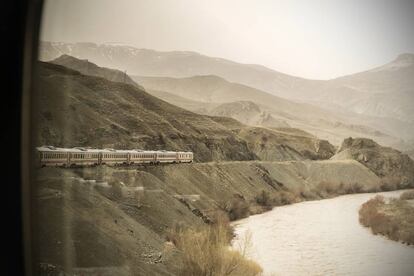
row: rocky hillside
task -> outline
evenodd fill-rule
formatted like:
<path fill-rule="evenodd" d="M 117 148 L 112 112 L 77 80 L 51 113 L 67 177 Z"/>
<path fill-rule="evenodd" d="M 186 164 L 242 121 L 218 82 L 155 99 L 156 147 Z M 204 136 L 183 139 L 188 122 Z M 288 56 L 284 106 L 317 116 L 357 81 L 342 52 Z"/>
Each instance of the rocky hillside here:
<path fill-rule="evenodd" d="M 234 84 L 231 90 L 238 92 L 243 96 L 238 98 L 232 93 L 228 93 L 230 98 L 217 103 L 236 101 L 252 101 L 258 104 L 263 104 L 256 99 L 264 99 L 258 95 L 246 97 L 246 87 L 278 96 L 279 100 L 265 101 L 265 105 L 270 106 L 271 112 L 261 106 L 263 110 L 279 121 L 285 121 L 291 126 L 304 129 L 319 137 L 337 145 L 341 143 L 343 139 L 350 136 L 371 138 L 383 144 L 403 150 L 413 149 L 405 142 L 414 136 L 414 123 L 411 119 L 411 95 L 409 91 L 398 92 L 402 82 L 391 77 L 385 86 L 395 87 L 395 93 L 374 93 L 375 89 L 368 92 L 362 91 L 353 84 L 353 77 L 348 81 L 339 80 L 325 81 L 319 81 L 307 80 L 283 74 L 261 66 L 240 64 L 232 61 L 204 56 L 193 52 L 161 52 L 124 46 L 87 43 L 60 43 L 42 42 L 40 52 L 41 60 L 51 60 L 59 57 L 62 53 L 91 61 L 105 67 L 114 68 L 141 76 L 158 76 L 157 82 L 166 77 L 167 81 L 170 77 L 187 79 L 199 75 L 216 76 Z M 192 97 L 183 97 L 193 101 L 212 101 L 205 98 L 206 93 L 197 93 L 197 87 L 191 87 Z M 219 82 L 205 83 L 198 78 L 193 81 L 208 90 L 218 86 Z M 148 90 L 155 90 L 171 93 L 173 90 L 159 89 L 137 82 Z M 205 114 L 209 107 L 197 107 L 191 111 L 201 112 Z M 299 105 L 295 102 L 313 104 L 313 109 L 307 105 Z M 375 80 L 370 82 L 375 87 Z M 171 85 L 178 88 L 177 83 Z M 177 101 L 169 102 L 177 105 Z M 228 89 L 228 83 L 223 88 Z M 300 115 L 307 114 L 309 118 Z M 82 65 L 79 70 L 86 67 Z M 280 97 L 285 100 L 280 102 Z"/>
<path fill-rule="evenodd" d="M 404 154 L 397 150 L 388 147 L 384 147 L 369 139 L 359 138 L 346 138 L 343 142 L 336 155 L 331 158 L 335 160 L 353 159 L 358 161 L 363 164 L 381 177 L 396 177 L 397 179 L 401 179 L 402 184 L 406 185 L 414 183 L 414 162 L 408 155 Z"/>
<path fill-rule="evenodd" d="M 250 147 L 248 141 L 239 134 L 240 130 L 247 127 L 233 119 L 199 115 L 172 105 L 149 94 L 139 87 L 121 82 L 113 82 L 100 77 L 88 76 L 59 65 L 47 63 L 39 63 L 38 103 L 38 144 L 48 144 L 68 147 L 81 146 L 124 148 L 162 149 L 175 150 L 192 150 L 195 154 L 196 161 L 226 160 L 248 160 L 259 159 L 257 147 Z M 301 160 L 310 157 L 302 154 L 290 160 Z M 326 155 L 317 155 L 317 159 L 325 159 Z M 272 146 L 276 143 L 283 147 L 283 142 L 272 142 Z M 106 71 L 106 68 L 99 68 L 99 72 Z M 303 148 L 308 145 L 305 138 Z M 301 153 L 301 148 L 297 147 L 296 151 Z M 283 158 L 270 160 L 287 160 Z M 311 145 L 309 151 L 314 151 Z M 284 140 L 289 141 L 285 136 Z M 262 130 L 266 132 L 271 130 Z"/>
<path fill-rule="evenodd" d="M 231 205 L 234 200 L 254 211 L 257 204 L 255 199 L 263 190 L 271 196 L 280 197 L 280 204 L 286 204 L 302 200 L 314 189 L 325 183 L 330 183 L 330 189 L 362 183 L 358 191 L 368 191 L 376 188 L 380 179 L 364 166 L 353 160 L 341 161 L 269 162 L 235 162 L 184 164 L 167 166 L 141 167 L 132 169 L 107 167 L 72 169 L 43 168 L 38 171 L 37 210 L 41 223 L 34 227 L 39 235 L 37 256 L 39 262 L 57 275 L 60 270 L 70 274 L 99 275 L 179 275 L 180 255 L 171 243 L 166 242 L 167 232 L 177 223 L 193 227 L 201 226 L 208 222 L 215 211 Z M 321 191 L 322 195 L 327 191 Z"/>
<path fill-rule="evenodd" d="M 354 113 L 362 114 L 374 117 L 393 119 L 405 123 L 406 127 L 400 130 L 400 134 L 408 140 L 412 135 L 414 118 L 413 113 L 414 109 L 411 103 L 414 99 L 413 89 L 414 83 L 414 54 L 402 54 L 392 61 L 382 66 L 363 72 L 327 81 L 317 89 L 308 93 L 304 93 L 303 98 L 319 105 L 338 107 Z"/>
<path fill-rule="evenodd" d="M 85 76 L 76 71 L 57 65 L 46 63 L 39 63 L 39 70 L 40 74 L 39 81 L 38 113 L 39 131 L 38 144 L 47 144 L 70 147 L 75 146 L 84 146 L 122 148 L 165 149 L 176 150 L 191 150 L 197 153 L 195 157 L 197 161 L 222 160 L 247 160 L 255 158 L 244 141 L 223 125 L 206 116 L 196 114 L 174 106 L 156 98 L 137 87 L 127 84 L 109 81 L 99 77 Z"/>
<path fill-rule="evenodd" d="M 335 147 L 325 140 L 321 140 L 303 131 L 290 128 L 273 128 L 271 129 L 255 127 L 246 127 L 241 129 L 238 133 L 247 143 L 249 148 L 262 160 L 279 160 L 283 161 L 290 160 L 300 160 L 309 159 L 313 160 L 324 159 L 328 159 L 335 154 Z"/>
<path fill-rule="evenodd" d="M 51 63 L 61 65 L 80 72 L 85 75 L 95 76 L 100 77 L 116 82 L 120 82 L 132 85 L 137 87 L 143 90 L 143 87 L 139 85 L 130 78 L 126 73 L 119 70 L 102 67 L 100 67 L 93 63 L 86 60 L 81 60 L 68 55 L 63 55 L 51 61 Z"/>
<path fill-rule="evenodd" d="M 315 103 L 322 107 L 330 106 L 335 109 L 341 108 L 348 112 L 362 114 L 370 116 L 390 118 L 413 122 L 412 109 L 404 99 L 413 99 L 412 93 L 414 68 L 414 54 L 408 53 L 399 55 L 395 60 L 377 68 L 331 80 L 310 80 L 285 74 L 259 65 L 243 64 L 219 58 L 205 56 L 194 52 L 177 51 L 173 52 L 162 52 L 125 46 L 88 43 L 62 43 L 42 42 L 40 55 L 43 60 L 51 60 L 64 53 L 80 58 L 86 58 L 100 65 L 121 70 L 127 70 L 133 75 L 183 78 L 199 75 L 214 75 L 222 77 L 229 81 L 246 85 L 284 98 Z"/>
<path fill-rule="evenodd" d="M 203 114 L 207 115 L 211 114 L 211 110 L 212 110 L 220 105 L 221 104 L 215 103 L 208 103 L 195 100 L 188 99 L 169 92 L 162 91 L 156 90 L 146 89 L 147 92 L 154 96 L 172 104 L 185 109 L 199 114 Z"/>
<path fill-rule="evenodd" d="M 247 104 L 240 104 L 240 102 L 251 102 L 260 109 L 260 113 L 256 115 L 258 117 L 256 121 L 261 121 L 260 114 L 277 124 L 277 122 L 284 122 L 293 127 L 303 129 L 323 139 L 328 140 L 332 143 L 339 145 L 348 136 L 369 137 L 391 145 L 399 139 L 378 130 L 383 128 L 374 128 L 360 124 L 361 120 L 342 113 L 340 109 L 334 111 L 330 111 L 325 108 L 321 108 L 304 103 L 300 103 L 285 99 L 245 85 L 230 82 L 220 77 L 211 75 L 182 78 L 158 77 L 146 77 L 132 76 L 133 79 L 145 87 L 149 92 L 154 91 L 164 91 L 171 95 L 172 93 L 178 97 L 198 102 L 197 109 L 201 111 L 200 102 L 207 104 L 205 110 L 214 114 L 220 114 L 226 112 L 234 118 L 241 119 L 243 123 L 250 124 L 248 119 L 251 109 L 241 108 Z M 216 104 L 216 108 L 208 109 L 212 104 Z M 221 109 L 217 104 L 224 105 Z M 179 104 L 176 100 L 174 103 Z M 227 111 L 222 110 L 227 108 Z"/>
<path fill-rule="evenodd" d="M 289 124 L 283 120 L 274 118 L 271 114 L 267 112 L 262 110 L 258 105 L 250 101 L 235 101 L 237 102 L 224 103 L 212 109 L 208 114 L 219 116 L 230 117 L 235 119 L 247 125 L 253 126 L 276 127 L 289 127 Z"/>

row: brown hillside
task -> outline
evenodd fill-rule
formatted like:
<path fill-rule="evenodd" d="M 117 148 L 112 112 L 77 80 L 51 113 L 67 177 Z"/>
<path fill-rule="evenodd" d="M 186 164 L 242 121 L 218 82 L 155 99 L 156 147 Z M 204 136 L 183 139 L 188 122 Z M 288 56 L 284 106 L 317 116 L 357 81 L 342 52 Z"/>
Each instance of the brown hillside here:
<path fill-rule="evenodd" d="M 197 161 L 224 160 L 250 160 L 256 157 L 250 152 L 245 142 L 223 125 L 208 117 L 190 112 L 167 103 L 149 94 L 137 87 L 122 83 L 109 81 L 103 78 L 83 75 L 76 71 L 61 66 L 48 63 L 40 63 L 39 67 L 38 100 L 38 109 L 39 132 L 38 143 L 67 147 L 78 146 L 90 146 L 97 147 L 159 149 L 178 150 L 191 150 L 197 153 L 195 157 Z"/>
<path fill-rule="evenodd" d="M 256 147 L 255 142 L 246 133 L 250 128 L 231 118 L 201 115 L 191 112 L 167 103 L 147 93 L 138 86 L 134 86 L 119 82 L 113 82 L 100 77 L 88 76 L 62 66 L 46 63 L 39 63 L 39 91 L 38 103 L 41 108 L 37 110 L 39 121 L 38 144 L 49 144 L 68 147 L 79 146 L 181 150 L 191 150 L 195 152 L 196 161 L 227 160 L 250 160 L 262 158 L 273 161 L 313 159 L 327 159 L 334 153 L 322 154 L 315 151 L 315 145 L 320 141 L 305 132 L 288 128 L 278 131 L 256 128 L 268 138 L 268 142 L 264 141 L 267 154 L 263 154 L 262 149 Z M 68 58 L 70 67 L 86 67 L 77 63 L 77 58 Z M 113 72 L 109 69 L 99 67 L 103 77 L 108 76 L 103 73 Z M 87 65 L 92 68 L 97 65 Z"/>
<path fill-rule="evenodd" d="M 351 138 L 351 137 L 344 140 L 336 155 L 331 158 L 336 160 L 345 159 L 353 159 L 358 161 L 368 167 L 380 177 L 393 177 L 400 180 L 398 181 L 402 183 L 396 183 L 405 186 L 413 183 L 414 179 L 414 161 L 409 156 L 389 147 L 382 146 L 370 139 L 362 138 Z"/>

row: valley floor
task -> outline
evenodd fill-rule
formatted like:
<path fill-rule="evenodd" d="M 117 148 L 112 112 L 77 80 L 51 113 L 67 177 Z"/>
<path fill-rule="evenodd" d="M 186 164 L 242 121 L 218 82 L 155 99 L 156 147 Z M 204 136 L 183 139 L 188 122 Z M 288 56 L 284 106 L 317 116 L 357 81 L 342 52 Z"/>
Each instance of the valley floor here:
<path fill-rule="evenodd" d="M 68 169 L 44 168 L 37 171 L 37 200 L 38 223 L 35 228 L 39 238 L 36 242 L 39 259 L 37 263 L 42 263 L 44 268 L 48 263 L 57 270 L 76 272 L 91 269 L 107 270 L 116 271 L 118 275 L 179 275 L 182 260 L 180 251 L 166 241 L 167 233 L 178 223 L 188 228 L 201 228 L 212 222 L 217 211 L 225 212 L 232 220 L 268 210 L 275 206 L 307 200 L 324 198 L 346 193 L 376 191 L 380 189 L 380 179 L 370 170 L 356 161 L 329 160 L 325 161 L 300 161 L 278 162 L 251 161 L 247 162 L 217 162 L 129 168 L 125 167 L 106 167 Z"/>

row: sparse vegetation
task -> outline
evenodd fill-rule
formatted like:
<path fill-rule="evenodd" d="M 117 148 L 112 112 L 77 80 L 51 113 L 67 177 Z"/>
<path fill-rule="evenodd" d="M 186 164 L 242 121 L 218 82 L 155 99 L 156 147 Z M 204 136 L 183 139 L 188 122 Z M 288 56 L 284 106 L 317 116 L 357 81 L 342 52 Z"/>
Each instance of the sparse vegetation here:
<path fill-rule="evenodd" d="M 382 191 L 389 191 L 396 190 L 400 188 L 401 188 L 401 179 L 402 178 L 393 176 L 394 177 L 389 176 L 381 178 L 380 187 Z"/>
<path fill-rule="evenodd" d="M 355 182 L 354 183 L 346 185 L 342 183 L 340 183 L 339 188 L 339 194 L 349 194 L 366 192 L 368 191 L 364 191 L 363 186 L 361 183 Z"/>
<path fill-rule="evenodd" d="M 273 207 L 287 205 L 300 202 L 304 200 L 310 200 L 321 199 L 316 194 L 311 191 L 307 190 L 302 187 L 296 189 L 290 190 L 281 190 L 271 193 L 267 191 L 263 190 L 257 195 L 255 196 L 254 200 L 250 206 L 250 214 L 256 214 L 271 210 Z"/>
<path fill-rule="evenodd" d="M 290 204 L 300 202 L 301 200 L 295 193 L 288 191 L 280 191 L 275 195 L 273 199 L 275 207 L 276 206 L 286 205 Z"/>
<path fill-rule="evenodd" d="M 414 244 L 414 207 L 404 199 L 395 199 L 385 200 L 383 196 L 377 195 L 377 196 L 364 203 L 359 210 L 359 220 L 361 224 L 367 227 L 370 227 L 373 234 L 380 234 L 386 236 L 392 240 L 399 241 L 409 244 Z M 412 196 L 414 192 L 413 191 L 405 193 L 408 193 L 403 197 Z"/>
<path fill-rule="evenodd" d="M 320 199 L 320 198 L 315 191 L 309 189 L 302 186 L 295 189 L 294 189 L 293 193 L 294 193 L 296 197 L 295 199 L 298 203 L 298 201 L 307 200 L 313 200 Z"/>
<path fill-rule="evenodd" d="M 362 184 L 358 183 L 359 182 L 345 184 L 341 182 L 340 184 L 336 184 L 329 182 L 321 181 L 312 191 L 312 192 L 320 196 L 320 198 L 324 198 L 341 195 L 357 193 L 366 192 L 372 192 L 364 189 Z"/>
<path fill-rule="evenodd" d="M 270 193 L 264 190 L 262 190 L 255 198 L 255 202 L 259 205 L 263 207 L 267 210 L 271 210 L 272 208 L 272 204 L 271 200 Z"/>
<path fill-rule="evenodd" d="M 414 198 L 414 190 L 409 190 L 411 191 L 407 191 L 401 194 L 400 199 L 403 200 L 413 200 Z"/>
<path fill-rule="evenodd" d="M 223 207 L 222 208 L 228 215 L 229 219 L 232 221 L 244 218 L 248 216 L 249 214 L 249 204 L 242 196 L 235 194 L 232 199 L 225 203 Z"/>
<path fill-rule="evenodd" d="M 255 198 L 254 202 L 260 206 L 265 210 L 270 210 L 275 206 L 281 206 L 296 203 L 302 201 L 304 197 L 303 198 L 300 191 L 293 191 L 285 190 L 275 191 L 274 193 L 270 193 L 266 191 L 262 190 L 259 194 L 255 196 Z"/>
<path fill-rule="evenodd" d="M 167 236 L 167 240 L 172 242 L 181 253 L 182 259 L 182 270 L 180 275 L 209 275 L 213 276 L 236 275 L 244 276 L 251 275 L 260 275 L 262 271 L 261 267 L 253 261 L 246 258 L 246 249 L 248 246 L 248 241 L 245 241 L 242 250 L 238 251 L 231 250 L 229 246 L 231 240 L 233 236 L 231 226 L 225 216 L 219 215 L 212 225 L 206 225 L 197 229 L 183 227 L 178 225 L 172 229 Z"/>

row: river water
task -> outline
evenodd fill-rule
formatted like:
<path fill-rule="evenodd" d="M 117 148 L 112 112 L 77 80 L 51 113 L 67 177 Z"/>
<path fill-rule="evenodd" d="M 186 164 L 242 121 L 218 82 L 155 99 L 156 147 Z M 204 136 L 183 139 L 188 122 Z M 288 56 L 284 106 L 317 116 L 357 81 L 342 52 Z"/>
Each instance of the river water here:
<path fill-rule="evenodd" d="M 369 229 L 360 225 L 358 219 L 359 206 L 377 194 L 356 194 L 342 196 L 331 199 L 304 202 L 275 208 L 269 212 L 244 219 L 235 223 L 236 237 L 233 244 L 234 248 L 239 249 L 241 240 L 246 240 L 250 235 L 250 247 L 248 251 L 248 256 L 258 262 L 264 270 L 264 275 L 414 275 L 414 247 L 405 245 L 371 233 Z M 403 191 L 379 193 L 387 197 L 399 196 Z"/>

